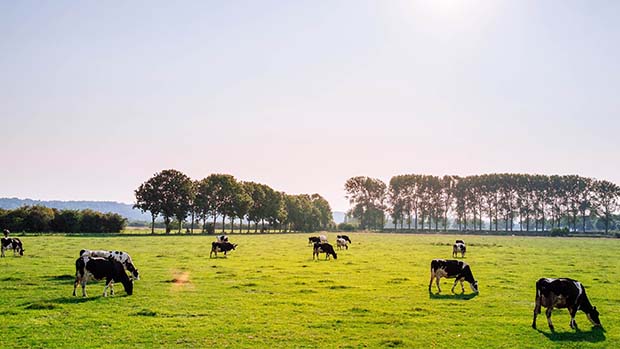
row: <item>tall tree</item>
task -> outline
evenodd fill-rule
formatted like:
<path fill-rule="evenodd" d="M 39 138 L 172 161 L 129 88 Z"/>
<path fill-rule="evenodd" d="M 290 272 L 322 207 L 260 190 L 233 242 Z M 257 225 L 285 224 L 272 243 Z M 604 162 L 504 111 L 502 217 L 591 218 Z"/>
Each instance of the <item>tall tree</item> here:
<path fill-rule="evenodd" d="M 351 212 L 355 218 L 360 219 L 360 226 L 363 230 L 368 227 L 383 228 L 383 210 L 385 209 L 386 187 L 385 183 L 378 179 L 361 176 L 349 178 L 345 184 L 346 196 L 354 206 Z"/>

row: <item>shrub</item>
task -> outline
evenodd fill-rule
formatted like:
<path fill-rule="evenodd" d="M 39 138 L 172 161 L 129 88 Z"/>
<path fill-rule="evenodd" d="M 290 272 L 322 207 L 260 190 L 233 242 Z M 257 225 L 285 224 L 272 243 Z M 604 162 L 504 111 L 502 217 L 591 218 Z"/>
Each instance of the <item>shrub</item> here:
<path fill-rule="evenodd" d="M 562 227 L 564 228 L 554 228 L 550 231 L 550 235 L 554 237 L 568 236 L 569 232 L 569 229 L 566 227 Z"/>
<path fill-rule="evenodd" d="M 348 223 L 341 223 L 339 224 L 338 225 L 338 230 L 348 232 L 355 231 L 356 229 L 357 228 L 353 225 Z"/>

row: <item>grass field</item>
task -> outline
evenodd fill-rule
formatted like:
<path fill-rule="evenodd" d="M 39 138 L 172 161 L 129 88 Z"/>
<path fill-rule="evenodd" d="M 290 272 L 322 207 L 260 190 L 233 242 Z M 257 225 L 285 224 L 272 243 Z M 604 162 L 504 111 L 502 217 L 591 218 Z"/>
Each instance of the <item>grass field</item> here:
<path fill-rule="evenodd" d="M 466 259 L 480 285 L 480 295 L 473 295 L 468 286 L 464 295 L 449 292 L 453 281 L 442 279 L 442 295 L 428 294 L 430 259 L 450 258 L 453 235 L 349 234 L 354 242 L 348 251 L 338 251 L 338 260 L 313 261 L 306 234 L 256 235 L 232 235 L 229 240 L 240 245 L 228 258 L 209 258 L 211 236 L 128 236 L 106 237 L 58 236 L 22 236 L 26 251 L 23 257 L 13 257 L 12 252 L 0 261 L 0 348 L 107 347 L 242 347 L 251 348 L 336 347 L 499 348 L 620 348 L 620 272 L 620 263 L 616 255 L 620 248 L 620 240 L 466 236 L 468 251 Z M 135 283 L 134 295 L 126 296 L 121 285 L 117 284 L 115 297 L 102 298 L 103 282 L 88 283 L 89 298 L 72 297 L 75 260 L 81 248 L 98 249 L 118 249 L 130 252 L 142 278 Z M 548 330 L 543 312 L 539 318 L 537 331 L 530 327 L 537 279 L 543 277 L 573 277 L 585 285 L 590 299 L 600 312 L 604 330 L 593 329 L 582 311 L 576 319 L 581 331 L 570 330 L 568 312 L 564 309 L 554 311 L 555 335 Z M 329 233 L 330 241 L 335 242 L 335 234 Z"/>

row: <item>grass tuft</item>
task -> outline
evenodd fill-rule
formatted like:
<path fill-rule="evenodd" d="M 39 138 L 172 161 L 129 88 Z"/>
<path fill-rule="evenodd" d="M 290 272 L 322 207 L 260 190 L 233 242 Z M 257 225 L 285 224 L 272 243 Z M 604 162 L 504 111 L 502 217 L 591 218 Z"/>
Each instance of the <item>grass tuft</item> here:
<path fill-rule="evenodd" d="M 32 310 L 51 310 L 56 308 L 56 305 L 50 303 L 40 302 L 34 302 L 36 303 L 32 303 L 25 307 L 25 309 Z"/>

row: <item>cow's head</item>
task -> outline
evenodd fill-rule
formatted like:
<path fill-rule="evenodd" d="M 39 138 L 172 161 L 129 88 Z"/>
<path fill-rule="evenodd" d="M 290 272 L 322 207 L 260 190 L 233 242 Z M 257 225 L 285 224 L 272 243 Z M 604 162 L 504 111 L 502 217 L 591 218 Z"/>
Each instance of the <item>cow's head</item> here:
<path fill-rule="evenodd" d="M 479 293 L 478 285 L 478 281 L 476 280 L 472 283 L 470 283 L 470 286 L 473 292 L 478 293 Z"/>
<path fill-rule="evenodd" d="M 21 257 L 22 255 L 23 257 L 24 253 L 25 250 L 24 249 L 20 249 L 19 253 Z"/>
<path fill-rule="evenodd" d="M 239 245 L 237 244 L 232 244 L 232 249 L 235 250 L 235 248 Z"/>
<path fill-rule="evenodd" d="M 592 307 L 594 308 L 588 313 L 587 314 L 588 319 L 590 320 L 593 325 L 597 327 L 601 327 L 602 326 L 600 322 L 599 316 L 599 312 L 597 311 L 596 307 Z"/>

